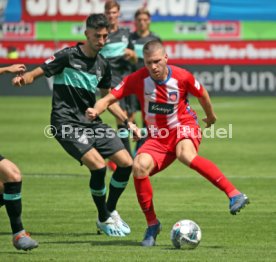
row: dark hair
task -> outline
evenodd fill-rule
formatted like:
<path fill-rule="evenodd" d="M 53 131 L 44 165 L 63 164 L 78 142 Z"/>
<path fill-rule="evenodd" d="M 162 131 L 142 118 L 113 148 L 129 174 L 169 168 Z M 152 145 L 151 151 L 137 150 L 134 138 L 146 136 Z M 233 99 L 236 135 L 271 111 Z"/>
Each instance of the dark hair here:
<path fill-rule="evenodd" d="M 109 23 L 105 15 L 100 13 L 101 14 L 92 14 L 87 17 L 86 22 L 86 28 L 98 29 L 103 28 L 107 28 L 108 30 L 109 24 Z"/>
<path fill-rule="evenodd" d="M 148 16 L 150 19 L 151 17 L 151 15 L 148 9 L 144 7 L 140 8 L 136 11 L 134 16 L 135 18 L 136 19 L 139 15 L 144 14 Z"/>
<path fill-rule="evenodd" d="M 159 40 L 152 40 L 148 42 L 144 45 L 143 49 L 143 53 L 150 53 L 155 51 L 159 49 L 162 49 L 165 53 L 165 49 L 161 41 Z"/>
<path fill-rule="evenodd" d="M 115 7 L 117 7 L 120 12 L 120 5 L 117 1 L 109 0 L 107 1 L 106 2 L 104 7 L 105 11 L 107 11 Z"/>

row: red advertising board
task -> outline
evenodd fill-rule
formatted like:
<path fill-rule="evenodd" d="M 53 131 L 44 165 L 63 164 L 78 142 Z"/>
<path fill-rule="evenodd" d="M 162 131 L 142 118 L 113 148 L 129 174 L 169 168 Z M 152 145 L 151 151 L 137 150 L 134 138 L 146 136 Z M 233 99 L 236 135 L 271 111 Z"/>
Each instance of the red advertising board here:
<path fill-rule="evenodd" d="M 6 41 L 9 40 L 13 40 L 18 41 L 20 38 L 20 41 L 25 40 L 34 40 L 36 35 L 35 32 L 35 24 L 33 23 L 29 23 L 21 22 L 19 23 L 3 23 L 1 28 L 0 29 L 1 33 L 0 36 L 0 40 L 1 38 Z"/>
<path fill-rule="evenodd" d="M 164 43 L 170 62 L 176 64 L 276 64 L 276 41 L 233 41 L 229 42 L 221 41 L 207 41 L 203 42 L 195 41 L 190 41 L 184 42 L 178 41 L 164 42 Z"/>
<path fill-rule="evenodd" d="M 25 21 L 33 22 L 34 21 L 82 21 L 86 19 L 87 15 L 94 13 L 99 13 L 103 12 L 105 0 L 22 0 L 23 17 L 21 18 Z"/>
<path fill-rule="evenodd" d="M 17 42 L 16 44 L 13 42 L 4 41 L 0 43 L 0 63 L 2 64 L 9 63 L 7 64 L 13 63 L 17 63 L 17 62 L 29 64 L 41 63 L 51 56 L 58 50 L 62 49 L 66 47 L 75 45 L 76 42 L 39 42 Z M 8 59 L 10 47 L 16 47 L 18 55 L 18 59 Z"/>
<path fill-rule="evenodd" d="M 164 45 L 169 58 L 169 63 L 183 65 L 195 64 L 202 65 L 219 65 L 228 64 L 239 65 L 246 64 L 250 65 L 254 64 L 258 65 L 265 64 L 269 65 L 270 64 L 276 65 L 276 41 L 234 41 L 230 42 L 216 41 L 201 42 L 197 41 L 179 42 L 173 41 L 175 42 L 164 42 Z M 19 59 L 17 61 L 28 63 L 38 63 L 42 62 L 53 54 L 54 52 L 67 46 L 71 46 L 76 44 L 76 42 L 55 42 L 37 41 L 35 42 L 16 42 L 16 45 Z M 14 46 L 15 42 L 5 41 L 0 43 L 0 63 L 11 63 L 11 61 L 7 61 L 9 47 Z"/>

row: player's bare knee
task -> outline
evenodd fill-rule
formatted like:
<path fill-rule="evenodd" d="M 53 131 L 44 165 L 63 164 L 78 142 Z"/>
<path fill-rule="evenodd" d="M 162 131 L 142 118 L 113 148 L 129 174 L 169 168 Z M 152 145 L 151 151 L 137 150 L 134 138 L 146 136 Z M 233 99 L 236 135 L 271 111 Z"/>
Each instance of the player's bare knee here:
<path fill-rule="evenodd" d="M 133 173 L 134 177 L 140 179 L 148 176 L 149 175 L 150 167 L 150 166 L 147 162 L 139 160 L 135 160 L 133 164 Z"/>
<path fill-rule="evenodd" d="M 118 165 L 118 166 L 122 167 L 126 167 L 134 165 L 133 164 L 133 160 L 129 154 L 127 153 L 125 157 L 123 158 L 122 159 Z"/>
<path fill-rule="evenodd" d="M 178 154 L 177 155 L 177 159 L 184 164 L 188 166 L 189 166 L 192 161 L 197 154 L 195 153 L 197 152 L 185 151 L 187 150 L 183 150 Z"/>
<path fill-rule="evenodd" d="M 7 168 L 3 174 L 4 174 L 4 179 L 5 181 L 3 182 L 20 182 L 22 179 L 22 177 L 19 169 L 15 166 L 9 166 L 11 167 Z"/>

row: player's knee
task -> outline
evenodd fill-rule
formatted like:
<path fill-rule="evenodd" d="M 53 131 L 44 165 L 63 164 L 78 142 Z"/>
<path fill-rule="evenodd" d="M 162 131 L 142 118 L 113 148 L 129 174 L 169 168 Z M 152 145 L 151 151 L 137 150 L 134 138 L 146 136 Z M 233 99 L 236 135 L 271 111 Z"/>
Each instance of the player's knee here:
<path fill-rule="evenodd" d="M 11 165 L 7 167 L 3 173 L 4 177 L 4 182 L 20 182 L 22 180 L 21 173 L 17 166 L 13 165 Z"/>
<path fill-rule="evenodd" d="M 124 157 L 121 161 L 119 165 L 121 167 L 125 167 L 132 166 L 133 164 L 133 160 L 129 154 L 127 154 L 126 157 Z"/>
<path fill-rule="evenodd" d="M 123 150 L 119 152 L 117 152 L 119 153 L 115 155 L 117 156 L 110 159 L 115 162 L 117 166 L 122 167 L 128 167 L 133 165 L 133 160 L 129 153 L 128 154 L 127 150 Z"/>
<path fill-rule="evenodd" d="M 133 176 L 136 178 L 140 179 L 145 177 L 149 175 L 149 171 L 150 167 L 148 163 L 147 162 L 138 160 L 139 161 L 134 161 L 133 166 Z"/>
<path fill-rule="evenodd" d="M 177 155 L 177 159 L 181 162 L 188 166 L 189 166 L 192 161 L 197 154 L 192 152 L 187 152 L 183 151 L 182 153 Z"/>

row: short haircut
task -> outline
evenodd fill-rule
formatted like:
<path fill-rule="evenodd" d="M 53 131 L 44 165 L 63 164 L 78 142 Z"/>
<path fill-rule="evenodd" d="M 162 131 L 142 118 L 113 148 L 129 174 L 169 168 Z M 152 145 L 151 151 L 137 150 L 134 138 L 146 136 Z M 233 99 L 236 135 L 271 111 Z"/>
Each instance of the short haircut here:
<path fill-rule="evenodd" d="M 117 1 L 109 0 L 107 1 L 106 2 L 104 7 L 105 11 L 107 11 L 115 7 L 119 8 L 117 9 L 120 10 L 120 5 Z"/>
<path fill-rule="evenodd" d="M 150 19 L 151 17 L 151 15 L 148 9 L 144 7 L 140 8 L 135 12 L 134 18 L 136 19 L 139 15 L 144 14 L 148 16 Z"/>
<path fill-rule="evenodd" d="M 160 49 L 165 53 L 165 49 L 161 41 L 159 40 L 152 40 L 148 42 L 144 45 L 143 50 L 144 55 L 146 53 L 150 53 Z"/>
<path fill-rule="evenodd" d="M 107 28 L 108 30 L 109 24 L 109 23 L 105 15 L 103 14 L 92 14 L 88 16 L 86 20 L 86 28 L 98 29 L 103 28 Z"/>

